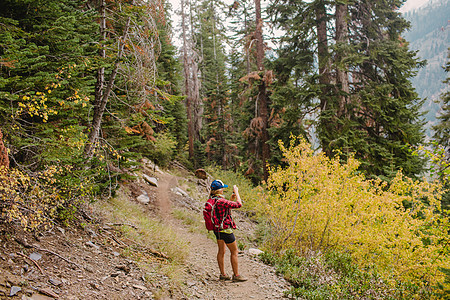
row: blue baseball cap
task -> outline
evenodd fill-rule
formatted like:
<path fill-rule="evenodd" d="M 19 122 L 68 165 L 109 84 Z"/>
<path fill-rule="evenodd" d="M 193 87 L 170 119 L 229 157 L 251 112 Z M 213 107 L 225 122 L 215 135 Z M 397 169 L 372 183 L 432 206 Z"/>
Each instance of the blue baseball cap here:
<path fill-rule="evenodd" d="M 221 180 L 214 180 L 211 184 L 211 190 L 216 190 L 224 188 L 227 188 L 228 186 L 229 185 L 225 185 Z"/>

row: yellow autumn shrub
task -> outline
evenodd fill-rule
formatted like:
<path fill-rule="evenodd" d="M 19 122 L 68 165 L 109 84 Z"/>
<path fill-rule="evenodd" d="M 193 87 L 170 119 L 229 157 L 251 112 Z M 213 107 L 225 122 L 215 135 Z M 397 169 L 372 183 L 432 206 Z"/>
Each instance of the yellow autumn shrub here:
<path fill-rule="evenodd" d="M 432 284 L 443 281 L 443 274 L 439 271 L 440 267 L 449 268 L 448 247 L 448 221 L 440 213 L 440 198 L 442 191 L 440 185 L 423 181 L 415 181 L 399 173 L 389 184 L 380 180 L 368 180 L 358 172 L 359 161 L 351 157 L 346 163 L 341 163 L 338 157 L 331 159 L 320 153 L 316 154 L 305 141 L 292 138 L 291 145 L 287 148 L 280 143 L 287 167 L 270 168 L 270 175 L 267 183 L 268 193 L 265 197 L 264 208 L 274 228 L 274 233 L 269 246 L 276 251 L 294 249 L 299 252 L 306 251 L 321 251 L 331 248 L 349 252 L 358 264 L 364 267 L 373 268 L 387 279 L 420 281 Z"/>
<path fill-rule="evenodd" d="M 55 218 L 71 218 L 67 214 L 74 210 L 74 205 L 90 195 L 87 187 L 81 183 L 75 187 L 69 188 L 65 187 L 58 178 L 61 174 L 65 174 L 71 170 L 70 166 L 49 166 L 43 170 L 35 173 L 31 175 L 14 168 L 9 169 L 0 165 L 0 212 L 2 221 L 11 224 L 15 224 L 26 230 L 35 230 L 42 227 L 44 229 L 53 223 Z M 62 212 L 64 215 L 58 215 Z"/>

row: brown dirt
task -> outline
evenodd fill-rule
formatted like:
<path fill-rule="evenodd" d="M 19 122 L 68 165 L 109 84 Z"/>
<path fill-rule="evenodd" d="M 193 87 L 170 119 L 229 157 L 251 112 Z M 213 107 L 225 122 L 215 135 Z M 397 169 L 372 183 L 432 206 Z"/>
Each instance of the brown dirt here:
<path fill-rule="evenodd" d="M 245 250 L 239 256 L 240 273 L 248 277 L 248 281 L 240 283 L 218 281 L 219 274 L 216 259 L 217 246 L 214 240 L 208 237 L 205 229 L 203 233 L 191 232 L 188 227 L 171 215 L 173 208 L 181 207 L 192 209 L 198 214 L 203 203 L 173 193 L 171 189 L 178 186 L 179 177 L 165 173 L 159 173 L 158 188 L 150 188 L 142 183 L 129 185 L 130 201 L 134 201 L 139 188 L 146 190 L 153 203 L 142 207 L 148 211 L 149 217 L 158 218 L 177 229 L 178 233 L 189 241 L 190 253 L 186 262 L 182 289 L 171 284 L 170 279 L 156 271 L 150 275 L 142 270 L 130 257 L 121 254 L 134 242 L 123 237 L 113 224 L 102 221 L 102 215 L 96 215 L 93 221 L 84 227 L 61 228 L 57 226 L 37 236 L 26 234 L 11 236 L 9 228 L 4 228 L 0 237 L 2 248 L 0 254 L 0 299 L 135 299 L 280 299 L 290 286 L 285 280 L 276 275 L 272 267 L 265 265 Z M 236 222 L 245 230 L 235 232 L 237 239 L 244 240 L 246 235 L 250 234 L 254 226 L 238 213 L 234 213 Z M 165 259 L 143 251 L 139 255 L 150 262 L 154 261 L 155 266 Z M 16 286 L 22 288 L 14 297 L 7 297 Z M 32 261 L 29 256 L 33 253 L 38 253 L 41 257 Z M 226 269 L 230 275 L 231 269 L 227 252 Z M 94 212 L 88 212 L 91 216 L 94 217 Z"/>

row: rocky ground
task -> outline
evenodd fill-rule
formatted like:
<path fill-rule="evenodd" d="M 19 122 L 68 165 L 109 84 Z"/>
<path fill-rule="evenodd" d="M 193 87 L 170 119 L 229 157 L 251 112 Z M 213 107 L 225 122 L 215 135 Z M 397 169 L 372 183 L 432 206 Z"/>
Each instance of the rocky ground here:
<path fill-rule="evenodd" d="M 246 248 L 239 255 L 240 273 L 249 278 L 246 282 L 238 283 L 217 280 L 219 273 L 215 257 L 217 249 L 215 241 L 204 232 L 194 232 L 186 225 L 172 216 L 172 210 L 180 207 L 200 214 L 201 202 L 191 199 L 179 185 L 180 179 L 185 179 L 187 175 L 177 176 L 161 171 L 156 175 L 158 187 L 151 187 L 143 182 L 137 183 L 130 190 L 129 201 L 136 201 L 142 190 L 147 198 L 142 205 L 148 212 L 149 218 L 159 218 L 174 228 L 189 241 L 189 256 L 186 262 L 181 287 L 172 283 L 170 279 L 158 272 L 157 265 L 163 263 L 166 258 L 163 254 L 141 245 L 132 245 L 132 241 L 121 235 L 118 226 L 134 226 L 133 224 L 115 223 L 110 220 L 103 220 L 101 213 L 93 211 L 90 217 L 94 220 L 86 225 L 71 228 L 57 226 L 37 236 L 26 234 L 12 236 L 7 228 L 3 229 L 0 239 L 2 246 L 0 254 L 0 299 L 196 299 L 281 299 L 290 285 L 276 274 L 273 268 L 264 264 Z M 130 245 L 139 252 L 140 258 L 155 264 L 155 272 L 143 271 L 130 255 L 123 255 L 125 249 L 130 249 Z M 253 226 L 244 216 L 237 213 L 235 218 L 244 230 L 236 232 L 237 239 L 242 239 L 247 235 L 252 234 Z M 228 251 L 226 262 L 227 272 L 231 274 Z M 161 294 L 161 289 L 167 293 Z"/>

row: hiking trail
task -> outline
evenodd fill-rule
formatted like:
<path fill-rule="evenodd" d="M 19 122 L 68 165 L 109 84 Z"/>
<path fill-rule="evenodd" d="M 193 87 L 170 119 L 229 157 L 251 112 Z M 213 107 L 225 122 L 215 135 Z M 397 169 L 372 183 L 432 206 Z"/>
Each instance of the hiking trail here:
<path fill-rule="evenodd" d="M 274 268 L 263 263 L 255 256 L 249 253 L 248 250 L 240 251 L 239 256 L 239 272 L 249 279 L 245 282 L 219 281 L 219 272 L 216 259 L 217 251 L 217 243 L 206 235 L 206 228 L 203 234 L 191 232 L 177 220 L 172 217 L 170 213 L 177 204 L 177 201 L 172 201 L 173 192 L 171 190 L 176 187 L 178 181 L 175 176 L 167 174 L 162 174 L 158 182 L 157 203 L 160 215 L 168 222 L 176 224 L 182 235 L 189 241 L 190 253 L 186 263 L 189 275 L 185 282 L 187 291 L 195 299 L 281 299 L 285 297 L 283 292 L 289 289 L 289 284 L 281 277 L 275 274 Z M 229 259 L 230 253 L 228 249 L 225 255 L 225 268 L 228 275 L 232 275 L 231 263 Z M 243 239 L 243 233 L 239 230 L 235 230 L 236 240 Z M 237 217 L 237 213 L 233 210 L 233 216 L 239 228 L 240 221 Z"/>

